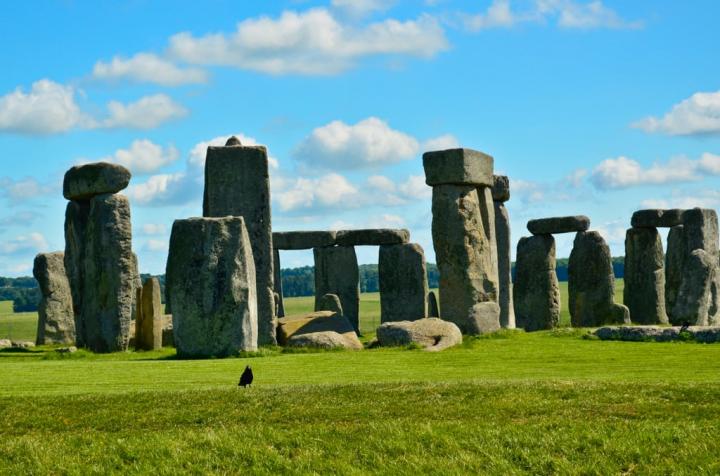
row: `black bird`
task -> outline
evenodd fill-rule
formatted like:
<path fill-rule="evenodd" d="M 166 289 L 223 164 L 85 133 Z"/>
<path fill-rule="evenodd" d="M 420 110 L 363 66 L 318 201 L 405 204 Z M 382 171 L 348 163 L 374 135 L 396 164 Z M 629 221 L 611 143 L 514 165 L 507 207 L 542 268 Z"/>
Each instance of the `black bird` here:
<path fill-rule="evenodd" d="M 684 321 L 679 332 L 682 333 L 682 332 L 686 332 L 690 326 L 690 322 L 686 321 Z"/>
<path fill-rule="evenodd" d="M 246 368 L 242 374 L 238 385 L 243 387 L 250 386 L 252 383 L 254 378 L 253 373 L 250 366 L 246 366 Z"/>

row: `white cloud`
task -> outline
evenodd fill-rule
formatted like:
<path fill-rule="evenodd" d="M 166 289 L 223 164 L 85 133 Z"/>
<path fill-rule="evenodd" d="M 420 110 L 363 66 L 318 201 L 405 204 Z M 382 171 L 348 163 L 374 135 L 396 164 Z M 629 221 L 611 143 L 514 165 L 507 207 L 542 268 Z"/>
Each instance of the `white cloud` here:
<path fill-rule="evenodd" d="M 386 214 L 382 214 L 372 218 L 368 221 L 367 226 L 370 228 L 401 228 L 405 226 L 407 222 L 401 217 L 396 215 Z"/>
<path fill-rule="evenodd" d="M 208 78 L 205 71 L 197 68 L 180 68 L 170 61 L 149 53 L 139 53 L 128 59 L 116 56 L 108 63 L 99 61 L 94 65 L 92 76 L 97 79 L 108 80 L 118 80 L 123 79 L 138 82 L 144 82 L 158 84 L 164 86 L 176 86 L 186 84 L 206 83 Z"/>
<path fill-rule="evenodd" d="M 126 193 L 135 203 L 142 205 L 154 206 L 167 205 L 175 205 L 190 202 L 194 200 L 198 200 L 202 197 L 203 177 L 191 176 L 184 172 L 172 174 L 162 174 L 150 176 L 146 182 L 129 186 Z"/>
<path fill-rule="evenodd" d="M 607 159 L 596 166 L 591 175 L 590 180 L 598 189 L 619 189 L 642 185 L 653 185 L 693 181 L 700 179 L 696 173 L 699 162 L 681 157 L 672 159 L 666 163 L 656 163 L 645 169 L 638 161 L 621 156 L 616 158 Z"/>
<path fill-rule="evenodd" d="M 706 173 L 714 175 L 720 175 L 720 156 L 718 155 L 708 153 L 704 153 L 699 160 L 698 165 L 699 170 Z"/>
<path fill-rule="evenodd" d="M 390 128 L 387 123 L 375 117 L 370 117 L 353 125 L 349 125 L 337 120 L 316 129 L 298 145 L 295 151 L 295 156 L 300 160 L 308 164 L 317 165 L 332 168 L 358 168 L 372 166 L 384 165 L 410 159 L 416 156 L 419 151 L 419 143 L 414 137 Z"/>
<path fill-rule="evenodd" d="M 423 151 L 433 151 L 451 149 L 460 147 L 459 141 L 454 135 L 450 134 L 444 134 L 444 135 L 426 140 L 422 145 Z"/>
<path fill-rule="evenodd" d="M 47 251 L 49 247 L 47 242 L 42 233 L 34 232 L 27 235 L 17 237 L 8 241 L 0 242 L 0 254 L 5 255 L 16 255 L 26 253 L 34 253 Z"/>
<path fill-rule="evenodd" d="M 650 133 L 663 133 L 669 135 L 699 135 L 720 134 L 720 91 L 696 93 L 672 107 L 672 109 L 661 118 L 653 117 L 648 117 L 634 123 L 632 127 L 639 128 Z"/>
<path fill-rule="evenodd" d="M 330 173 L 316 179 L 310 179 L 301 177 L 289 181 L 282 187 L 282 191 L 273 195 L 283 211 L 289 211 L 302 208 L 321 207 L 327 207 L 343 203 L 349 207 L 359 206 L 359 190 L 344 177 L 338 174 Z"/>
<path fill-rule="evenodd" d="M 640 208 L 664 208 L 662 209 L 675 208 L 686 209 L 698 207 L 705 208 L 716 208 L 720 207 L 720 191 L 714 190 L 694 190 L 690 193 L 679 191 L 673 191 L 670 197 L 659 199 L 646 199 L 641 202 Z"/>
<path fill-rule="evenodd" d="M 0 131 L 5 130 L 11 132 L 30 134 L 50 134 L 68 131 L 83 122 L 83 116 L 79 107 L 75 101 L 75 92 L 72 87 L 59 84 L 47 79 L 42 79 L 32 84 L 30 91 L 26 93 L 19 87 L 14 91 L 0 98 Z"/>
<path fill-rule="evenodd" d="M 177 119 L 184 117 L 188 114 L 187 109 L 175 102 L 165 94 L 157 94 L 150 96 L 146 96 L 133 103 L 123 104 L 117 101 L 112 101 L 108 103 L 109 117 L 100 123 L 100 127 L 115 128 L 152 129 L 170 120 Z"/>
<path fill-rule="evenodd" d="M 197 37 L 188 32 L 179 33 L 170 38 L 168 51 L 171 56 L 191 64 L 227 66 L 273 74 L 335 74 L 351 68 L 361 58 L 374 55 L 402 55 L 429 58 L 449 47 L 443 30 L 435 19 L 426 15 L 414 20 L 402 21 L 387 19 L 357 28 L 340 23 L 327 9 L 317 8 L 299 13 L 285 10 L 279 18 L 262 17 L 246 19 L 238 23 L 236 31 L 230 34 L 218 33 Z"/>
<path fill-rule="evenodd" d="M 165 251 L 169 248 L 169 244 L 168 240 L 148 239 L 145 243 L 143 250 L 153 252 Z"/>
<path fill-rule="evenodd" d="M 142 231 L 144 235 L 167 235 L 167 226 L 164 224 L 158 224 L 148 223 L 141 226 Z"/>
<path fill-rule="evenodd" d="M 402 194 L 410 199 L 424 199 L 432 197 L 432 188 L 425 183 L 425 177 L 420 175 L 412 175 L 404 182 L 400 184 L 398 188 Z"/>
<path fill-rule="evenodd" d="M 516 14 L 512 12 L 509 0 L 494 0 L 484 13 L 473 15 L 468 15 L 464 17 L 464 23 L 467 30 L 474 31 L 497 27 L 511 27 L 518 21 Z"/>
<path fill-rule="evenodd" d="M 111 156 L 103 157 L 97 161 L 112 162 L 122 165 L 127 168 L 135 175 L 141 175 L 154 172 L 176 161 L 179 157 L 179 153 L 177 149 L 171 145 L 166 148 L 156 144 L 147 139 L 133 141 L 128 149 L 119 149 Z M 83 159 L 81 162 L 91 162 Z"/>
<path fill-rule="evenodd" d="M 12 201 L 22 201 L 50 194 L 54 192 L 60 192 L 59 187 L 54 187 L 49 184 L 39 182 L 37 179 L 29 177 L 17 180 L 6 177 L 0 179 L 0 187 L 4 196 Z"/>
<path fill-rule="evenodd" d="M 374 175 L 369 177 L 367 181 L 369 186 L 379 191 L 384 192 L 390 193 L 395 192 L 396 188 L 395 183 L 387 177 L 380 175 Z"/>
<path fill-rule="evenodd" d="M 244 145 L 260 145 L 255 138 L 246 135 L 241 133 L 219 136 L 218 136 L 206 141 L 198 142 L 192 149 L 190 153 L 189 163 L 195 167 L 199 168 L 203 168 L 205 163 L 207 148 L 210 146 L 224 146 L 229 138 L 234 135 Z M 279 161 L 270 155 L 268 157 L 269 167 L 274 170 L 279 169 Z"/>
<path fill-rule="evenodd" d="M 355 17 L 360 17 L 376 11 L 384 11 L 391 7 L 395 2 L 391 0 L 332 0 L 331 3 L 332 7 Z"/>

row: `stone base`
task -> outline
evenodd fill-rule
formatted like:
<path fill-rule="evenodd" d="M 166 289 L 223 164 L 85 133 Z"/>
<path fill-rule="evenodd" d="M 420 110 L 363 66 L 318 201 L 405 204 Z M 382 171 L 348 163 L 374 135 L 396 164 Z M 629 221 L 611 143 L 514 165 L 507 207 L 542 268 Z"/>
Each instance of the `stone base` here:
<path fill-rule="evenodd" d="M 702 343 L 715 343 L 720 342 L 720 326 L 707 327 L 703 326 L 691 326 L 681 333 L 681 327 L 637 326 L 622 326 L 618 327 L 601 327 L 593 333 L 602 340 L 641 341 L 649 341 L 664 342 L 682 340 L 692 340 Z"/>

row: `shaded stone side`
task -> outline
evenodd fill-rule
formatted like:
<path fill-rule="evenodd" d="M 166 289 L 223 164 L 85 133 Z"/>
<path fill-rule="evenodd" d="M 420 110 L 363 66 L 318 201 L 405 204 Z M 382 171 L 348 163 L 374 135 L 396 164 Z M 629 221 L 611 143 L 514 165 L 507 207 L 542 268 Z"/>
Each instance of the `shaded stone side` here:
<path fill-rule="evenodd" d="M 714 261 L 718 262 L 718 219 L 716 211 L 712 209 L 707 209 L 696 208 L 683 211 L 682 217 L 685 236 L 687 254 L 690 255 L 695 249 L 701 249 L 708 253 L 709 256 L 714 257 Z"/>
<path fill-rule="evenodd" d="M 440 313 L 437 298 L 435 292 L 431 291 L 428 294 L 428 317 L 440 317 Z"/>
<path fill-rule="evenodd" d="M 231 356 L 239 351 L 253 351 L 257 349 L 258 339 L 257 304 L 254 262 L 249 237 L 242 217 L 225 217 L 221 218 L 194 218 L 175 221 L 172 229 L 166 275 L 173 314 L 173 335 L 178 355 L 185 357 Z"/>
<path fill-rule="evenodd" d="M 680 225 L 671 228 L 668 234 L 667 241 L 667 249 L 665 259 L 665 300 L 666 310 L 670 322 L 675 325 L 681 325 L 683 322 L 675 318 L 673 312 L 683 279 L 683 271 L 687 255 L 687 244 L 685 239 L 684 226 Z"/>
<path fill-rule="evenodd" d="M 657 228 L 647 228 L 632 228 L 627 230 L 625 244 L 624 287 L 624 303 L 629 309 L 632 322 L 642 324 L 664 324 L 669 323 L 665 307 L 665 286 L 664 253 L 661 239 Z"/>
<path fill-rule="evenodd" d="M 273 232 L 273 245 L 275 249 L 282 250 L 298 250 L 311 249 L 316 247 L 335 246 L 337 231 L 290 231 L 288 232 Z"/>
<path fill-rule="evenodd" d="M 440 185 L 433 187 L 432 210 L 433 217 L 432 226 L 433 242 L 440 276 L 439 285 L 442 318 L 455 323 L 465 333 L 473 334 L 487 331 L 478 327 L 478 322 L 475 318 L 473 309 L 476 304 L 486 302 L 497 303 L 498 293 L 497 262 L 492 244 L 484 224 L 477 188 L 471 185 Z"/>
<path fill-rule="evenodd" d="M 386 245 L 380 246 L 379 255 L 379 281 L 381 308 L 381 322 L 402 321 L 411 321 L 427 317 L 428 310 L 427 303 L 428 283 L 424 251 L 420 245 L 412 243 L 408 244 Z"/>
<path fill-rule="evenodd" d="M 494 183 L 493 169 L 494 165 L 493 157 L 475 150 L 463 148 L 457 148 L 438 151 L 431 151 L 423 154 L 423 165 L 427 184 L 431 186 L 442 185 L 471 185 L 492 187 Z"/>
<path fill-rule="evenodd" d="M 41 294 L 41 298 L 38 308 L 38 323 L 36 341 L 36 345 L 53 344 L 71 344 L 75 342 L 75 325 L 70 286 L 65 270 L 63 252 L 37 254 L 34 261 L 33 274 L 38 283 Z"/>
<path fill-rule="evenodd" d="M 677 209 L 648 209 L 644 210 L 640 210 L 633 213 L 631 220 L 632 227 L 636 228 L 645 227 L 653 228 L 662 227 L 672 227 L 682 224 L 682 218 L 683 210 Z"/>
<path fill-rule="evenodd" d="M 513 287 L 513 298 L 516 326 L 527 331 L 533 331 L 556 328 L 559 323 L 561 304 L 559 287 L 556 272 L 555 240 L 552 235 L 536 235 L 521 238 L 517 245 L 515 281 Z"/>
<path fill-rule="evenodd" d="M 629 311 L 626 306 L 614 303 L 614 276 L 610 251 L 608 245 L 597 231 L 577 232 L 569 259 L 568 272 L 569 307 L 572 327 L 595 327 L 607 324 L 630 323 Z"/>
<path fill-rule="evenodd" d="M 499 284 L 498 303 L 500 307 L 500 325 L 504 328 L 515 328 L 516 324 L 513 300 L 513 286 L 511 272 L 511 230 L 508 212 L 503 203 L 499 201 L 494 201 L 495 219 L 495 233 L 497 246 L 498 266 L 498 280 Z"/>
<path fill-rule="evenodd" d="M 536 235 L 547 234 L 553 234 L 575 232 L 582 232 L 588 230 L 590 224 L 590 220 L 587 216 L 581 215 L 576 216 L 554 217 L 532 220 L 528 221 L 527 228 L 531 233 Z"/>
<path fill-rule="evenodd" d="M 203 216 L 210 217 L 241 216 L 245 218 L 245 223 L 252 247 L 255 264 L 257 292 L 258 326 L 258 341 L 260 345 L 276 344 L 276 324 L 274 290 L 273 252 L 271 221 L 270 189 L 267 150 L 262 146 L 208 147 L 205 168 L 205 188 L 203 208 Z"/>
<path fill-rule="evenodd" d="M 163 309 L 161 301 L 161 291 L 160 284 L 157 278 L 152 277 L 146 280 L 139 295 L 141 296 L 140 303 L 141 311 L 138 316 L 136 338 L 136 347 L 145 350 L 157 350 L 162 348 L 163 340 L 163 322 L 164 318 Z"/>
<path fill-rule="evenodd" d="M 71 201 L 67 203 L 65 219 L 65 245 L 64 262 L 72 297 L 73 310 L 75 322 L 75 342 L 78 347 L 85 347 L 85 332 L 81 312 L 82 308 L 84 280 L 83 280 L 87 225 L 90 209 L 90 201 Z"/>
<path fill-rule="evenodd" d="M 336 232 L 336 243 L 340 246 L 376 246 L 408 243 L 410 236 L 409 230 L 404 229 L 360 229 L 356 230 L 341 230 Z"/>
<path fill-rule="evenodd" d="M 273 282 L 275 298 L 275 308 L 277 317 L 281 317 L 285 316 L 282 284 L 281 271 L 280 258 L 278 249 L 273 249 L 273 256 L 274 262 L 273 267 L 274 277 Z"/>
<path fill-rule="evenodd" d="M 85 346 L 96 352 L 109 352 L 127 350 L 136 289 L 136 264 L 132 251 L 132 234 L 129 202 L 125 196 L 113 194 L 97 195 L 91 200 L 86 235 L 86 245 L 83 272 L 83 290 L 81 315 L 85 333 Z"/>
<path fill-rule="evenodd" d="M 687 258 L 685 263 L 683 281 L 680 287 L 674 307 L 672 311 L 673 319 L 683 324 L 688 324 L 698 326 L 704 326 L 720 324 L 718 317 L 720 306 L 718 291 L 718 275 L 717 256 L 713 256 L 701 249 L 695 249 Z"/>
<path fill-rule="evenodd" d="M 315 277 L 315 311 L 321 310 L 321 298 L 327 294 L 334 294 L 339 297 L 344 315 L 352 325 L 356 332 L 359 333 L 359 302 L 360 298 L 359 277 L 359 271 L 354 247 L 338 246 L 334 247 L 314 248 Z"/>

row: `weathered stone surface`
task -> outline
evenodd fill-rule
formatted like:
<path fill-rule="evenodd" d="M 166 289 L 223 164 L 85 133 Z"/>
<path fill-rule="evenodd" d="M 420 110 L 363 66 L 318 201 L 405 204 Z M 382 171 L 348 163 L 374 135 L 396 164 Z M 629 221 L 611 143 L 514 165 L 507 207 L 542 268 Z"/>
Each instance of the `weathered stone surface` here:
<path fill-rule="evenodd" d="M 359 343 L 355 330 L 349 320 L 339 313 L 332 311 L 318 311 L 318 312 L 289 316 L 282 318 L 278 320 L 278 343 L 282 345 L 287 345 L 291 338 L 296 335 L 315 333 L 334 332 L 342 335 L 349 341 L 356 341 Z"/>
<path fill-rule="evenodd" d="M 632 226 L 636 228 L 646 227 L 650 228 L 665 227 L 673 227 L 682 224 L 682 216 L 683 210 L 679 209 L 648 209 L 644 210 L 640 210 L 633 213 L 631 221 Z"/>
<path fill-rule="evenodd" d="M 172 310 L 174 339 L 178 355 L 188 357 L 228 356 L 240 351 L 252 351 L 257 349 L 258 337 L 257 305 L 254 261 L 249 238 L 243 217 L 226 217 L 222 218 L 194 218 L 175 221 L 171 234 L 169 255 L 167 263 L 166 278 Z"/>
<path fill-rule="evenodd" d="M 411 321 L 427 317 L 428 310 L 426 297 L 429 290 L 428 287 L 426 265 L 424 251 L 419 244 L 382 245 L 379 251 L 379 283 L 381 307 L 381 322 L 402 321 Z"/>
<path fill-rule="evenodd" d="M 515 328 L 516 325 L 513 301 L 513 288 L 511 272 L 511 230 L 508 212 L 503 203 L 496 200 L 494 204 L 495 224 L 495 231 L 498 261 L 498 274 L 499 286 L 498 303 L 500 307 L 500 325 L 504 328 Z"/>
<path fill-rule="evenodd" d="M 337 245 L 344 246 L 374 246 L 398 244 L 408 243 L 410 235 L 408 230 L 404 229 L 360 229 L 356 230 L 343 230 L 337 231 L 336 240 Z"/>
<path fill-rule="evenodd" d="M 146 280 L 142 288 L 140 304 L 141 310 L 136 321 L 136 348 L 144 350 L 156 350 L 162 348 L 163 340 L 163 322 L 164 318 L 163 307 L 161 301 L 161 293 L 160 284 L 157 278 L 153 277 Z"/>
<path fill-rule="evenodd" d="M 23 349 L 25 350 L 34 348 L 37 345 L 33 342 L 29 341 L 12 341 L 12 343 L 11 347 L 17 349 Z"/>
<path fill-rule="evenodd" d="M 293 335 L 288 341 L 287 345 L 291 347 L 298 347 L 328 349 L 344 348 L 352 350 L 359 350 L 363 349 L 362 344 L 356 336 L 351 337 L 332 331 L 327 331 L 323 332 L 317 332 Z"/>
<path fill-rule="evenodd" d="M 534 331 L 554 328 L 558 325 L 561 305 L 560 294 L 556 271 L 555 241 L 552 235 L 536 235 L 521 238 L 517 245 L 515 279 L 513 286 L 513 297 L 516 326 L 527 331 Z"/>
<path fill-rule="evenodd" d="M 428 317 L 435 317 L 440 318 L 440 313 L 437 298 L 435 292 L 431 291 L 428 294 Z"/>
<path fill-rule="evenodd" d="M 317 247 L 335 246 L 336 242 L 336 231 L 291 231 L 287 232 L 273 232 L 273 245 L 276 250 L 298 250 L 311 249 Z"/>
<path fill-rule="evenodd" d="M 665 258 L 665 294 L 666 310 L 670 322 L 675 325 L 683 324 L 672 316 L 683 279 L 683 271 L 688 254 L 683 224 L 670 228 L 667 239 L 667 250 Z"/>
<path fill-rule="evenodd" d="M 360 297 L 359 278 L 359 271 L 354 247 L 342 246 L 322 248 L 314 248 L 315 277 L 315 310 L 320 310 L 320 299 L 326 294 L 336 294 L 340 299 L 344 315 L 349 321 L 357 333 L 359 333 L 359 301 Z"/>
<path fill-rule="evenodd" d="M 629 309 L 632 322 L 642 324 L 667 324 L 668 320 L 665 307 L 665 288 L 664 255 L 662 243 L 660 236 L 656 228 L 632 228 L 627 230 L 625 244 L 624 287 L 624 303 Z"/>
<path fill-rule="evenodd" d="M 688 338 L 703 343 L 709 343 L 720 342 L 720 327 L 700 327 L 690 326 L 681 333 L 681 327 L 632 326 L 622 326 L 618 327 L 603 327 L 596 330 L 594 334 L 602 340 L 639 341 L 652 341 L 665 342 L 679 340 L 684 340 Z"/>
<path fill-rule="evenodd" d="M 0 349 L 12 347 L 12 342 L 8 339 L 0 339 Z"/>
<path fill-rule="evenodd" d="M 412 321 L 387 322 L 377 328 L 377 338 L 380 346 L 401 346 L 413 343 L 418 344 L 428 351 L 439 351 L 460 344 L 462 340 L 462 334 L 458 326 L 450 322 L 435 318 L 428 318 Z"/>
<path fill-rule="evenodd" d="M 715 261 L 718 262 L 718 219 L 716 211 L 712 209 L 707 209 L 696 208 L 683 211 L 682 217 L 684 229 L 687 253 L 689 254 L 697 249 L 701 249 L 707 252 L 710 256 L 715 257 Z"/>
<path fill-rule="evenodd" d="M 492 198 L 492 193 L 490 187 L 481 187 L 477 189 L 480 212 L 482 223 L 482 227 L 480 231 L 485 237 L 489 245 L 489 264 L 494 271 L 494 277 L 497 287 L 497 296 L 496 303 L 499 298 L 498 256 L 497 247 L 496 226 L 494 202 Z"/>
<path fill-rule="evenodd" d="M 65 224 L 65 250 L 64 259 L 65 269 L 71 290 L 76 334 L 75 341 L 77 346 L 85 347 L 85 331 L 81 315 L 84 287 L 84 269 L 87 228 L 87 224 L 90 211 L 90 201 L 70 201 L 66 207 Z"/>
<path fill-rule="evenodd" d="M 510 182 L 508 177 L 503 175 L 493 175 L 494 182 L 492 188 L 492 196 L 494 201 L 501 202 L 507 202 L 510 198 Z"/>
<path fill-rule="evenodd" d="M 423 154 L 423 163 L 426 179 L 426 184 L 431 186 L 442 185 L 471 185 L 492 187 L 494 183 L 493 171 L 494 161 L 492 157 L 481 152 L 470 149 L 459 148 L 427 152 Z"/>
<path fill-rule="evenodd" d="M 574 245 L 569 258 L 568 273 L 569 308 L 573 327 L 595 327 L 608 324 L 630 323 L 629 311 L 626 306 L 614 303 L 614 275 L 611 256 L 608 245 L 599 233 L 595 231 L 588 232 L 578 232 L 574 241 Z"/>
<path fill-rule="evenodd" d="M 527 223 L 527 228 L 533 235 L 553 234 L 575 232 L 583 232 L 589 229 L 590 219 L 585 216 L 580 215 L 576 216 L 556 217 L 531 220 Z"/>
<path fill-rule="evenodd" d="M 686 322 L 698 326 L 703 326 L 720 324 L 719 316 L 720 304 L 718 293 L 718 277 L 717 255 L 713 256 L 701 249 L 695 249 L 688 257 L 685 263 L 683 280 L 672 312 L 673 320 L 682 323 Z"/>
<path fill-rule="evenodd" d="M 96 352 L 107 352 L 127 350 L 136 289 L 136 264 L 132 251 L 132 236 L 130 206 L 125 196 L 115 194 L 97 195 L 91 199 L 86 234 L 86 243 L 83 272 L 83 292 L 81 313 L 85 336 L 85 346 Z"/>
<path fill-rule="evenodd" d="M 494 332 L 500 329 L 500 309 L 498 304 L 494 302 L 480 302 L 473 306 L 468 317 L 468 334 L 482 334 Z"/>
<path fill-rule="evenodd" d="M 273 253 L 274 264 L 273 267 L 274 277 L 273 281 L 274 291 L 275 311 L 276 317 L 282 317 L 285 315 L 282 283 L 280 259 L 278 248 L 274 248 Z"/>
<path fill-rule="evenodd" d="M 343 317 L 343 312 L 342 305 L 338 296 L 334 294 L 324 294 L 320 299 L 318 305 L 318 311 L 329 311 L 334 312 Z"/>
<path fill-rule="evenodd" d="M 127 187 L 131 178 L 131 174 L 128 169 L 120 165 L 103 162 L 98 162 L 73 167 L 66 172 L 63 185 L 63 194 L 66 199 L 71 200 L 87 200 L 97 195 L 117 193 Z"/>
<path fill-rule="evenodd" d="M 273 247 L 271 225 L 270 189 L 267 150 L 262 146 L 246 146 L 233 145 L 222 147 L 208 147 L 205 168 L 205 190 L 203 208 L 203 217 L 243 216 L 249 236 L 255 263 L 257 294 L 258 326 L 258 343 L 262 345 L 275 343 L 275 331 L 276 323 L 273 284 Z"/>
<path fill-rule="evenodd" d="M 475 322 L 471 321 L 473 305 L 482 302 L 496 302 L 498 298 L 498 283 L 496 253 L 492 246 L 491 237 L 495 230 L 485 230 L 476 186 L 440 185 L 433 188 L 432 211 L 433 216 L 432 227 L 433 242 L 440 276 L 439 288 L 443 319 L 453 322 L 465 333 L 475 332 Z"/>
<path fill-rule="evenodd" d="M 38 308 L 38 323 L 36 341 L 37 345 L 75 343 L 75 324 L 70 286 L 65 271 L 63 252 L 38 254 L 34 260 L 33 275 L 38 282 L 41 294 L 41 298 Z"/>

